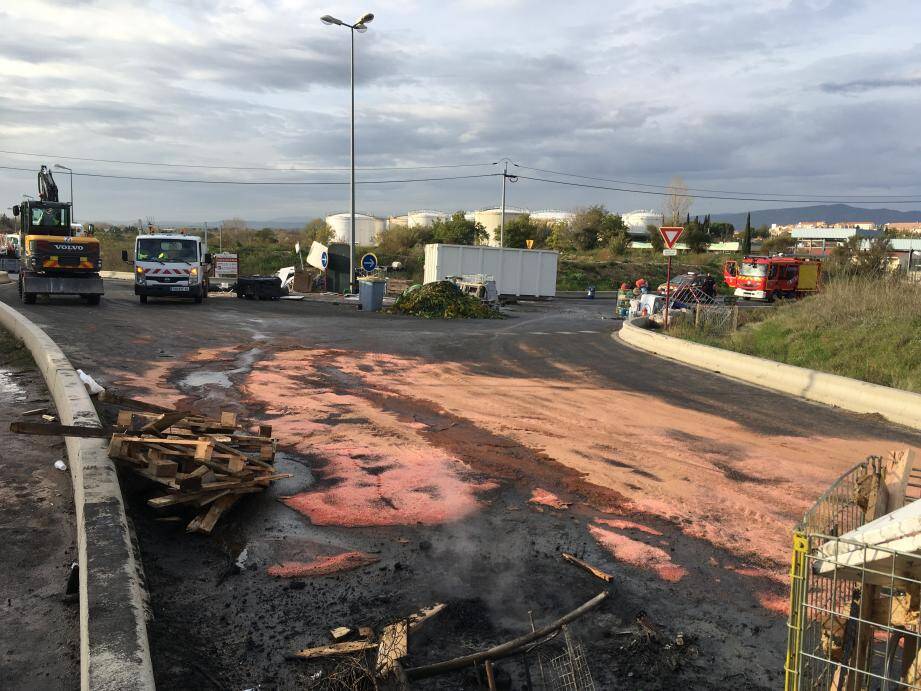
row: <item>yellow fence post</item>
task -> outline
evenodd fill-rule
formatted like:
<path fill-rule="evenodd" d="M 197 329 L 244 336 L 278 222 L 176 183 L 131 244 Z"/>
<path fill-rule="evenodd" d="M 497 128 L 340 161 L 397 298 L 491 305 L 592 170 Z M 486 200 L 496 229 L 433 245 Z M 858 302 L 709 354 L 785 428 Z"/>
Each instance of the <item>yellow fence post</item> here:
<path fill-rule="evenodd" d="M 792 545 L 790 599 L 790 608 L 788 620 L 788 637 L 785 667 L 785 691 L 799 691 L 799 656 L 802 637 L 803 615 L 802 607 L 805 594 L 805 579 L 806 557 L 808 549 L 808 540 L 805 534 L 800 532 L 794 532 Z"/>

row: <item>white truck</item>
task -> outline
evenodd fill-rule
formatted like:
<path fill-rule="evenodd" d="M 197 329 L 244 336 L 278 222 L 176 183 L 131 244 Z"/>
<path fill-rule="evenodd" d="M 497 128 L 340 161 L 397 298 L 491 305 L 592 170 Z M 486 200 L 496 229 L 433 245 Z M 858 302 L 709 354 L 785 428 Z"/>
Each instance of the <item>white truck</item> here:
<path fill-rule="evenodd" d="M 136 236 L 134 259 L 134 291 L 142 304 L 146 304 L 149 297 L 190 298 L 199 303 L 209 295 L 208 273 L 212 259 L 200 237 L 173 233 L 156 233 Z M 122 259 L 130 263 L 127 251 L 123 251 Z"/>

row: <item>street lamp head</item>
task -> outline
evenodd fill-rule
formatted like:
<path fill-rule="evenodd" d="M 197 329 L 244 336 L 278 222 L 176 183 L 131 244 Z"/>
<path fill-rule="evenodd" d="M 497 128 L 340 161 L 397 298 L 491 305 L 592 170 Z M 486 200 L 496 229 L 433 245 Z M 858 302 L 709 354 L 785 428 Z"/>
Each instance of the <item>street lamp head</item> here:
<path fill-rule="evenodd" d="M 368 27 L 363 24 L 357 24 L 352 28 L 359 33 L 366 33 L 368 29 Z"/>
<path fill-rule="evenodd" d="M 324 24 L 331 25 L 344 25 L 344 22 L 330 15 L 325 15 L 320 19 Z"/>
<path fill-rule="evenodd" d="M 362 25 L 367 24 L 373 21 L 374 17 L 374 13 L 366 13 L 357 23 L 356 21 L 356 25 Z"/>
<path fill-rule="evenodd" d="M 54 164 L 54 166 L 53 167 L 57 169 L 70 171 L 71 169 L 66 166 L 59 164 Z"/>

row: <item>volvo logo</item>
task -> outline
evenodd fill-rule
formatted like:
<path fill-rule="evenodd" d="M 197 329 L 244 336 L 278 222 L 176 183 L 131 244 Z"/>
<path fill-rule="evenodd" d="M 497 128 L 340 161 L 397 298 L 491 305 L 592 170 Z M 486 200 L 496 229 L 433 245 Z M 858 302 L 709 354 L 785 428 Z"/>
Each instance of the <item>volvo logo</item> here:
<path fill-rule="evenodd" d="M 81 245 L 66 244 L 54 244 L 53 247 L 58 250 L 61 250 L 68 251 L 66 250 L 81 251 L 85 248 Z"/>

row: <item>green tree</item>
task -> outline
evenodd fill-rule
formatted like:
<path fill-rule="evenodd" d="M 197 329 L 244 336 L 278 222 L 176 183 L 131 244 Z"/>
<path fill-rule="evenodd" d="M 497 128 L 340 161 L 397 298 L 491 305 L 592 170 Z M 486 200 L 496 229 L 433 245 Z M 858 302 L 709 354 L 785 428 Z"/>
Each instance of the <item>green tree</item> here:
<path fill-rule="evenodd" d="M 647 235 L 649 236 L 649 240 L 652 245 L 653 250 L 660 253 L 664 248 L 664 241 L 657 226 L 650 224 L 646 226 Z"/>
<path fill-rule="evenodd" d="M 704 252 L 710 240 L 702 225 L 696 219 L 688 225 L 681 237 L 682 242 L 686 244 L 691 252 L 698 253 Z"/>
<path fill-rule="evenodd" d="M 752 237 L 751 216 L 750 211 L 747 216 L 741 247 L 741 252 L 745 255 L 750 255 L 752 250 Z"/>
<path fill-rule="evenodd" d="M 547 224 L 533 221 L 527 213 L 514 218 L 506 223 L 504 236 L 506 247 L 515 248 L 527 248 L 527 240 L 533 240 L 533 249 L 545 248 L 551 235 L 551 230 Z"/>
<path fill-rule="evenodd" d="M 713 238 L 720 240 L 732 239 L 735 231 L 734 227 L 731 223 L 719 222 L 711 222 L 709 235 Z"/>
<path fill-rule="evenodd" d="M 761 252 L 765 254 L 786 253 L 794 244 L 790 233 L 782 233 L 764 241 L 761 246 Z M 750 251 L 746 253 L 744 254 L 750 254 Z"/>
<path fill-rule="evenodd" d="M 3 212 L 0 216 L 0 230 L 9 233 L 16 231 L 16 225 L 14 219 Z"/>
<path fill-rule="evenodd" d="M 432 227 L 418 226 L 412 228 L 402 225 L 392 225 L 378 235 L 377 247 L 381 254 L 388 256 L 398 257 L 419 246 L 430 243 L 434 240 Z"/>
<path fill-rule="evenodd" d="M 487 238 L 487 234 L 482 224 L 466 219 L 463 211 L 458 211 L 448 219 L 437 219 L 432 226 L 433 241 L 437 243 L 452 244 L 472 245 Z"/>
<path fill-rule="evenodd" d="M 261 243 L 270 244 L 274 244 L 278 242 L 275 232 L 270 228 L 265 227 L 254 233 L 254 238 Z"/>
<path fill-rule="evenodd" d="M 302 245 L 308 252 L 311 245 L 314 241 L 324 245 L 328 245 L 333 235 L 333 231 L 323 218 L 315 218 L 307 223 L 303 229 L 301 238 L 303 239 Z"/>

